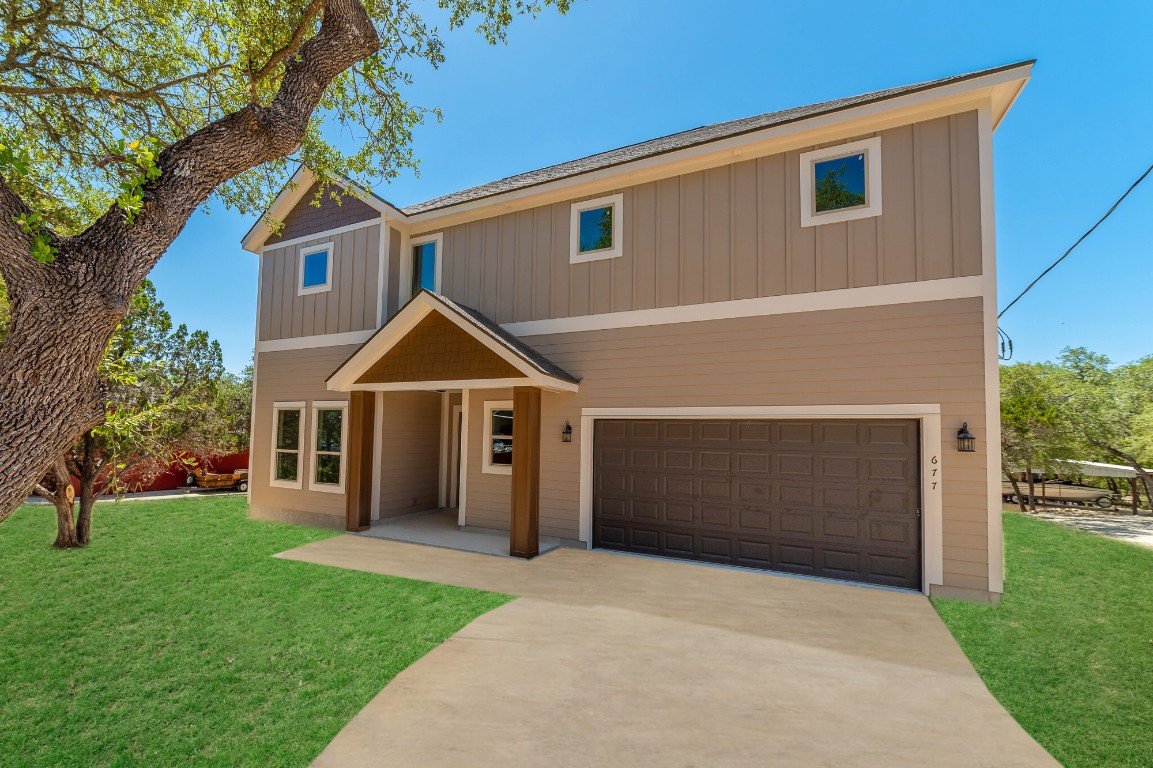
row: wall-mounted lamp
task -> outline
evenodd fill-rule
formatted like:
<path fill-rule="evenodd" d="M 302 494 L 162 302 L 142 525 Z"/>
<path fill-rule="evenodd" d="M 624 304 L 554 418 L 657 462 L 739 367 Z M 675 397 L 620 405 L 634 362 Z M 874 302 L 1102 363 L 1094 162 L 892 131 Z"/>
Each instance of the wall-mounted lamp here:
<path fill-rule="evenodd" d="M 964 422 L 962 426 L 957 432 L 957 450 L 960 452 L 975 452 L 975 438 L 969 431 L 967 427 L 967 422 Z"/>
<path fill-rule="evenodd" d="M 564 428 L 562 431 L 562 442 L 567 443 L 571 443 L 572 441 L 573 430 L 571 425 L 567 420 Z"/>

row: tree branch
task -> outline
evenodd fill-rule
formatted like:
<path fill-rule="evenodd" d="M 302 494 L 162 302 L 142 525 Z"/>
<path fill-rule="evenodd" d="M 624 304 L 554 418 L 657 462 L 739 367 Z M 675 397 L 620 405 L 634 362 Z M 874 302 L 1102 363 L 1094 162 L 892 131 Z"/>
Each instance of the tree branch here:
<path fill-rule="evenodd" d="M 255 103 L 256 97 L 256 90 L 259 82 L 268 77 L 283 60 L 297 51 L 303 43 L 306 35 L 315 19 L 325 7 L 325 0 L 313 0 L 304 11 L 300 22 L 294 31 L 288 44 L 275 52 L 263 66 L 250 74 L 248 88 L 250 95 Z"/>
<path fill-rule="evenodd" d="M 25 97 L 36 97 L 82 95 L 88 97 L 100 97 L 112 101 L 153 100 L 165 90 L 196 80 L 207 78 L 227 68 L 228 64 L 222 64 L 200 72 L 194 73 L 149 87 L 127 90 L 108 89 L 90 86 L 61 86 L 49 85 L 37 87 L 6 85 L 0 84 L 0 94 Z"/>

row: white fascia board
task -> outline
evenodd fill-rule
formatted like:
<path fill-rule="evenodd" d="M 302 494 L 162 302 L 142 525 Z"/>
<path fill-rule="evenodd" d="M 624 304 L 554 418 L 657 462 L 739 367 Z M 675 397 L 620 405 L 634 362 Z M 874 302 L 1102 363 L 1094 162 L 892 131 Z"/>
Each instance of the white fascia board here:
<path fill-rule="evenodd" d="M 853 123 L 873 121 L 886 113 L 916 109 L 931 109 L 935 103 L 956 102 L 957 110 L 976 108 L 977 103 L 989 98 L 993 89 L 1028 79 L 1033 65 L 1026 63 L 1019 66 L 967 80 L 951 83 L 889 99 L 885 99 L 760 130 L 614 166 L 488 197 L 433 211 L 407 216 L 404 220 L 411 226 L 429 229 L 450 224 L 435 224 L 438 219 L 452 217 L 470 220 L 496 214 L 483 210 L 494 207 L 502 211 L 523 209 L 526 200 L 570 187 L 598 183 L 598 187 L 608 190 L 634 184 L 627 177 L 640 171 L 714 155 L 732 155 L 724 162 L 734 162 L 733 158 L 748 159 L 785 150 L 783 147 L 757 147 L 753 145 L 789 139 L 803 134 L 826 132 L 832 129 L 847 133 L 853 133 Z M 677 175 L 681 170 L 670 170 L 669 175 Z M 594 194 L 591 189 L 580 194 Z M 909 121 L 917 121 L 915 114 Z"/>

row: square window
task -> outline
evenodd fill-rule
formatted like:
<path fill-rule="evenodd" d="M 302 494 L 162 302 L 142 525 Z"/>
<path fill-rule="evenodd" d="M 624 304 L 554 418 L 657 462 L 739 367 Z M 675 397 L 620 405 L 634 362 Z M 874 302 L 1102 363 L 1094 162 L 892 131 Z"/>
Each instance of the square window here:
<path fill-rule="evenodd" d="M 321 246 L 313 246 L 300 251 L 298 295 L 306 295 L 330 290 L 332 284 L 333 248 L 333 243 L 327 243 Z"/>
<path fill-rule="evenodd" d="M 881 139 L 876 137 L 800 154 L 800 209 L 801 225 L 805 227 L 842 222 L 881 215 Z"/>
<path fill-rule="evenodd" d="M 570 228 L 570 263 L 575 264 L 618 257 L 623 254 L 622 244 L 624 213 L 623 209 L 624 201 L 622 193 L 574 203 L 571 207 Z"/>
<path fill-rule="evenodd" d="M 817 161 L 813 164 L 815 189 L 815 209 L 817 213 L 866 205 L 866 189 L 865 180 L 866 170 L 865 153 L 859 153 L 833 159 Z"/>
<path fill-rule="evenodd" d="M 579 253 L 585 253 L 613 248 L 613 206 L 608 206 L 579 211 Z"/>

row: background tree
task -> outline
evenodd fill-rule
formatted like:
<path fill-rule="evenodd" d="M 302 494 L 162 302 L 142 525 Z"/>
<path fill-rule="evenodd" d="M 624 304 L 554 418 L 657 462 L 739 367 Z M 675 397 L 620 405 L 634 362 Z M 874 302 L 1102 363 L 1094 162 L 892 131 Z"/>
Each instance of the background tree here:
<path fill-rule="evenodd" d="M 1021 510 L 1026 512 L 1026 505 L 1035 510 L 1035 499 L 1032 479 L 1034 469 L 1051 469 L 1056 459 L 1069 458 L 1059 407 L 1060 397 L 1056 387 L 1055 373 L 1051 364 L 1020 363 L 1001 367 L 1002 472 L 1011 482 Z M 1029 486 L 1027 495 L 1019 485 L 1020 472 L 1025 472 Z"/>
<path fill-rule="evenodd" d="M 229 451 L 238 440 L 224 427 L 236 414 L 218 414 L 219 384 L 225 376 L 219 344 L 202 331 L 189 331 L 185 325 L 174 326 L 171 316 L 157 298 L 154 286 L 147 279 L 133 298 L 131 308 L 108 345 L 100 370 L 105 389 L 110 393 L 104 422 L 86 432 L 64 457 L 64 466 L 80 481 L 79 508 L 74 521 L 71 515 L 58 513 L 57 547 L 83 546 L 90 542 L 93 505 L 101 493 L 123 490 L 121 480 L 126 474 L 145 484 L 169 468 L 174 458 L 215 455 Z M 43 494 L 58 505 L 57 481 Z"/>
<path fill-rule="evenodd" d="M 10 0 L 0 17 L 0 273 L 6 284 L 11 317 L 0 353 L 0 444 L 11 447 L 0 464 L 0 520 L 7 516 L 78 437 L 104 419 L 106 396 L 99 373 L 101 359 L 137 288 L 197 208 L 212 196 L 244 212 L 266 208 L 292 160 L 306 163 L 326 182 L 342 175 L 368 182 L 385 180 L 416 164 L 410 145 L 412 129 L 428 112 L 403 98 L 413 62 L 442 63 L 445 49 L 436 27 L 416 13 L 410 0 L 251 0 L 239 3 L 174 0 L 129 3 L 118 0 Z M 546 4 L 566 11 L 572 0 L 436 0 L 437 12 L 449 29 L 473 22 L 490 43 L 503 41 L 515 14 L 535 14 Z M 346 154 L 323 139 L 325 123 L 346 129 L 359 142 L 356 151 Z"/>

